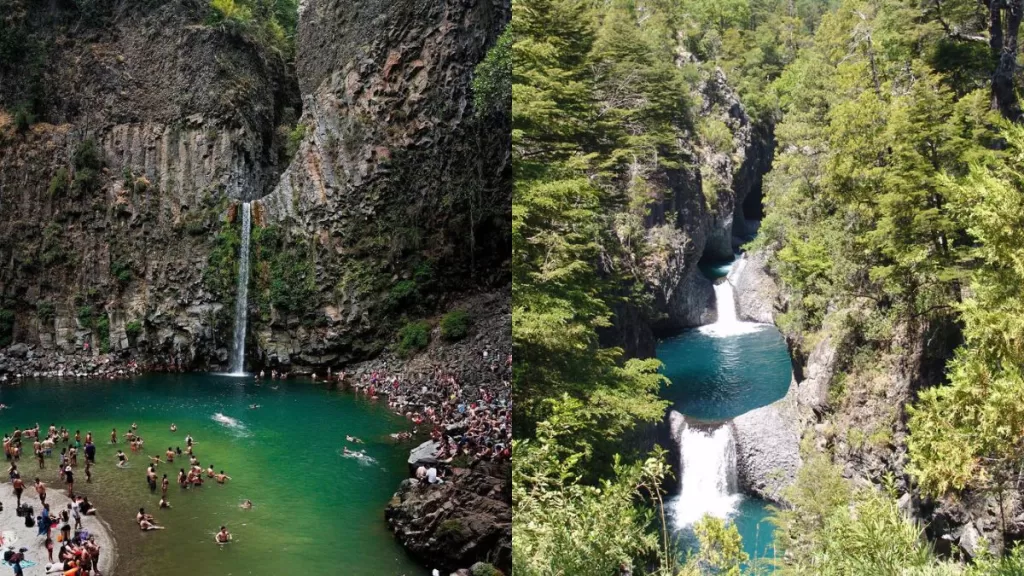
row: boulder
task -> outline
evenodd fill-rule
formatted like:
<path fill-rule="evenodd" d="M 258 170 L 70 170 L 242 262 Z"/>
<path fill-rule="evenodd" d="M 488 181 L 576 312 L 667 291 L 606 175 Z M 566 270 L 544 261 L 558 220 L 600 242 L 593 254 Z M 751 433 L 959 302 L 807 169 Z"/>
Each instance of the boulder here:
<path fill-rule="evenodd" d="M 775 311 L 775 305 L 779 298 L 779 288 L 773 277 L 767 272 L 767 264 L 768 256 L 763 250 L 743 254 L 729 275 L 729 281 L 733 284 L 737 306 L 737 313 L 740 320 L 770 324 L 774 323 Z"/>
<path fill-rule="evenodd" d="M 736 446 L 738 483 L 742 490 L 769 501 L 778 503 L 783 501 L 783 490 L 794 482 L 802 461 L 800 453 L 801 415 L 796 397 L 797 385 L 794 378 L 785 397 L 771 404 L 745 413 L 735 418 L 732 423 Z"/>
<path fill-rule="evenodd" d="M 511 574 L 512 532 L 512 518 L 511 499 L 507 497 L 511 487 L 511 464 L 507 462 L 478 462 L 468 469 L 455 469 L 445 483 L 437 485 L 422 484 L 413 479 L 403 481 L 384 514 L 388 525 L 408 552 L 427 566 L 436 567 L 449 573 L 469 567 L 472 574 L 485 573 L 479 563 L 490 563 L 506 574 Z"/>

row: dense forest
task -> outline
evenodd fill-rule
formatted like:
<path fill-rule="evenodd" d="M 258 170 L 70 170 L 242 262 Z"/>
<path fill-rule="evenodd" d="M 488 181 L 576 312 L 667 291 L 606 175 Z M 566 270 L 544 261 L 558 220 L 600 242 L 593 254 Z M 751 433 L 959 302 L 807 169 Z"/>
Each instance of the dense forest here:
<path fill-rule="evenodd" d="M 671 470 L 663 451 L 641 437 L 665 416 L 658 360 L 628 352 L 608 337 L 631 310 L 656 322 L 660 313 L 645 270 L 667 265 L 672 227 L 650 225 L 675 173 L 703 171 L 699 193 L 712 214 L 722 193 L 698 159 L 709 150 L 727 151 L 733 136 L 702 93 L 719 74 L 734 88 L 752 124 L 771 135 L 775 155 L 763 184 L 764 217 L 758 235 L 745 249 L 765 254 L 782 294 L 775 320 L 797 364 L 825 337 L 841 342 L 848 359 L 829 384 L 828 399 L 804 434 L 802 469 L 774 511 L 776 557 L 771 568 L 779 574 L 1024 574 L 1020 504 L 1024 449 L 1024 190 L 1018 35 L 1024 7 L 1019 0 L 516 0 L 513 4 L 513 338 L 515 359 L 514 566 L 520 574 L 733 574 L 757 570 L 743 552 L 735 528 L 709 517 L 696 526 L 699 550 L 680 553 L 665 522 L 664 485 Z M 927 510 L 974 498 L 983 498 L 998 510 L 997 542 L 984 541 L 970 555 L 937 541 Z M 905 401 L 893 405 L 887 366 L 915 364 Z M 912 514 L 900 503 L 906 494 L 916 503 Z"/>

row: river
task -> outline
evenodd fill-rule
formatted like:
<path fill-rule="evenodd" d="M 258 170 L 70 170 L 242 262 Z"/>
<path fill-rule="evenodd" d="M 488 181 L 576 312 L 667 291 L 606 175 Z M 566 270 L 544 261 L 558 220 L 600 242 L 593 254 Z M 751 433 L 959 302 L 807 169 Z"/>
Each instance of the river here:
<path fill-rule="evenodd" d="M 680 455 L 679 492 L 668 505 L 673 525 L 684 551 L 694 550 L 693 524 L 707 514 L 733 522 L 742 536 L 745 550 L 762 571 L 771 571 L 768 561 L 774 557 L 773 531 L 766 502 L 740 492 L 737 486 L 735 446 L 728 420 L 782 398 L 788 389 L 791 377 L 791 365 L 785 341 L 774 326 L 740 321 L 737 317 L 732 285 L 726 277 L 735 266 L 735 262 L 701 263 L 700 270 L 714 282 L 718 320 L 713 324 L 689 330 L 659 343 L 657 355 L 664 365 L 663 372 L 672 383 L 663 389 L 663 396 L 672 402 L 672 409 L 684 415 L 690 424 L 679 428 L 676 440 Z"/>

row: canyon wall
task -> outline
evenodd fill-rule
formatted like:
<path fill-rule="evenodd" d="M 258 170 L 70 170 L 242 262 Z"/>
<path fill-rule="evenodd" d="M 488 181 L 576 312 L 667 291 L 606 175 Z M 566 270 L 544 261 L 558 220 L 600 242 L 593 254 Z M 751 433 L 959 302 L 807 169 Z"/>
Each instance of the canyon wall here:
<path fill-rule="evenodd" d="M 212 8 L 203 0 L 99 2 L 91 12 L 58 2 L 41 9 L 24 0 L 0 0 L 4 13 L 0 57 L 0 348 L 18 342 L 59 363 L 107 353 L 152 364 L 214 369 L 226 366 L 231 339 L 239 233 L 235 215 L 239 201 L 256 201 L 250 304 L 250 368 L 264 363 L 298 371 L 370 357 L 383 350 L 406 321 L 445 310 L 464 295 L 483 289 L 508 293 L 511 215 L 510 106 L 504 102 L 473 106 L 472 73 L 511 17 L 508 2 L 340 1 L 312 0 L 301 3 L 294 58 L 231 22 L 211 23 Z"/>
<path fill-rule="evenodd" d="M 202 1 L 104 3 L 89 15 L 57 2 L 44 9 L 19 0 L 6 0 L 3 36 L 19 50 L 0 64 L 0 309 L 7 322 L 0 326 L 0 347 L 13 341 L 38 346 L 40 353 L 63 356 L 111 352 L 167 361 L 176 358 L 203 366 L 223 361 L 230 336 L 230 307 L 203 281 L 209 255 L 216 247 L 216 236 L 234 200 L 264 195 L 276 184 L 284 142 L 278 127 L 293 121 L 300 104 L 297 85 L 282 56 L 226 28 L 202 24 L 210 8 Z"/>

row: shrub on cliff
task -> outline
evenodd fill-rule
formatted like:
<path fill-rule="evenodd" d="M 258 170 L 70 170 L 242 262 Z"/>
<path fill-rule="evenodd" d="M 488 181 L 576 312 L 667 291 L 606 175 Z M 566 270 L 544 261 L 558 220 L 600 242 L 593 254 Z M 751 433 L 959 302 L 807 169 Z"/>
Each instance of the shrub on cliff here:
<path fill-rule="evenodd" d="M 468 333 L 469 326 L 471 322 L 471 316 L 467 311 L 459 309 L 451 311 L 442 318 L 440 325 L 441 334 L 444 339 L 453 342 L 464 338 Z"/>
<path fill-rule="evenodd" d="M 402 356 L 408 356 L 427 347 L 429 343 L 430 325 L 425 321 L 414 321 L 406 324 L 399 332 L 398 353 Z"/>
<path fill-rule="evenodd" d="M 69 180 L 70 180 L 68 170 L 64 167 L 60 167 L 51 179 L 48 189 L 48 194 L 52 197 L 62 194 L 68 190 Z"/>
<path fill-rule="evenodd" d="M 511 55 L 513 33 L 510 24 L 498 39 L 494 46 L 489 50 L 484 60 L 475 68 L 472 86 L 475 111 L 480 114 L 494 110 L 498 111 L 507 110 L 511 108 L 512 62 Z"/>
<path fill-rule="evenodd" d="M 125 324 L 125 331 L 130 343 L 134 345 L 137 339 L 142 334 L 142 323 L 138 320 L 131 320 Z"/>

